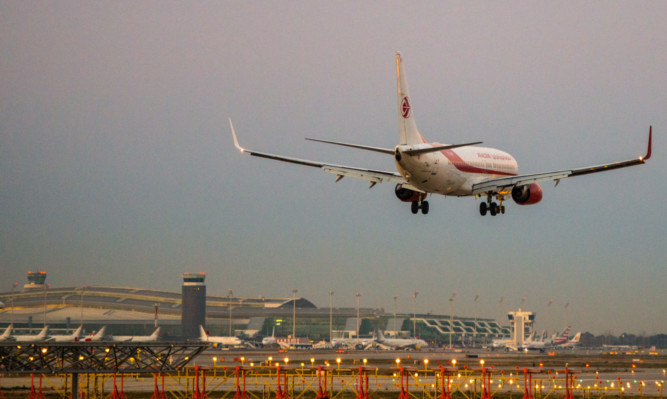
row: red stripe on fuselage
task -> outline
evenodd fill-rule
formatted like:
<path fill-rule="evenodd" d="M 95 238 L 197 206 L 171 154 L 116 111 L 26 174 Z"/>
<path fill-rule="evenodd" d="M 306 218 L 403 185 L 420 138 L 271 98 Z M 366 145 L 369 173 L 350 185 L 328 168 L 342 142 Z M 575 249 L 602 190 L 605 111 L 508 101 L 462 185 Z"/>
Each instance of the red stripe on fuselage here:
<path fill-rule="evenodd" d="M 460 171 L 468 173 L 487 174 L 509 176 L 515 176 L 517 174 L 500 171 L 489 169 L 485 169 L 474 166 L 466 162 L 457 154 L 452 150 L 442 150 L 441 153 Z M 431 144 L 434 146 L 436 144 Z"/>

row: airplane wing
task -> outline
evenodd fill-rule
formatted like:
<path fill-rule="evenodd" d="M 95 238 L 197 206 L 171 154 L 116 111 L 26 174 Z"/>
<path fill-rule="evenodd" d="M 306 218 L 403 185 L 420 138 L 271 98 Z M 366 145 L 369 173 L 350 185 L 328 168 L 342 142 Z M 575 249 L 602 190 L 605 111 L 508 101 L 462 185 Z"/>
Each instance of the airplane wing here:
<path fill-rule="evenodd" d="M 650 127 L 649 132 L 648 148 L 646 155 L 635 159 L 582 168 L 534 174 L 506 177 L 488 180 L 473 185 L 473 194 L 476 195 L 506 191 L 515 186 L 522 186 L 543 181 L 555 181 L 557 186 L 561 179 L 617 169 L 642 164 L 650 158 L 652 150 L 652 127 Z"/>
<path fill-rule="evenodd" d="M 401 175 L 395 172 L 391 172 L 340 165 L 289 157 L 251 150 L 246 149 L 240 146 L 230 117 L 229 121 L 235 146 L 242 152 L 254 156 L 307 166 L 320 168 L 322 171 L 336 175 L 336 182 L 341 180 L 344 177 L 352 177 L 370 182 L 369 188 L 372 188 L 376 183 L 389 182 L 403 185 L 405 187 L 421 193 L 422 191 L 407 183 Z M 389 150 L 391 154 L 394 150 Z M 362 147 L 366 149 L 371 147 Z"/>

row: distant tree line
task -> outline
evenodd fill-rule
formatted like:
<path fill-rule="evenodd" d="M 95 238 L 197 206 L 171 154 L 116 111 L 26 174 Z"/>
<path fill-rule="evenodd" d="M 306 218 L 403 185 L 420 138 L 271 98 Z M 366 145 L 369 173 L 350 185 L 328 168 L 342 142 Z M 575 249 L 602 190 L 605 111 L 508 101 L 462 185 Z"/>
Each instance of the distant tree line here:
<path fill-rule="evenodd" d="M 643 334 L 638 335 L 629 333 L 623 333 L 617 336 L 607 333 L 599 335 L 595 335 L 591 333 L 587 332 L 581 335 L 581 345 L 588 347 L 600 347 L 604 345 L 621 345 L 636 346 L 639 348 L 649 348 L 654 346 L 658 349 L 663 349 L 667 348 L 667 334 L 658 334 L 650 336 Z"/>

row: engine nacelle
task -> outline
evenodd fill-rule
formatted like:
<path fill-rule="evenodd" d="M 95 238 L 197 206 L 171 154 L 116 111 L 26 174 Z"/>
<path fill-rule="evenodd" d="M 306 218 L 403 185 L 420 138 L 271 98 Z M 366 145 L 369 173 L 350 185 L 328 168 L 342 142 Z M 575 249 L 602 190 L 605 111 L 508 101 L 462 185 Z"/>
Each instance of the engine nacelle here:
<path fill-rule="evenodd" d="M 528 205 L 537 203 L 541 201 L 543 194 L 541 187 L 536 183 L 532 183 L 529 185 L 519 186 L 515 186 L 512 190 L 511 194 L 513 199 L 517 204 L 522 205 Z"/>
<path fill-rule="evenodd" d="M 411 202 L 420 200 L 420 193 L 404 187 L 398 183 L 395 188 L 396 197 L 400 200 L 404 202 Z M 426 198 L 426 194 L 423 194 L 421 199 Z"/>

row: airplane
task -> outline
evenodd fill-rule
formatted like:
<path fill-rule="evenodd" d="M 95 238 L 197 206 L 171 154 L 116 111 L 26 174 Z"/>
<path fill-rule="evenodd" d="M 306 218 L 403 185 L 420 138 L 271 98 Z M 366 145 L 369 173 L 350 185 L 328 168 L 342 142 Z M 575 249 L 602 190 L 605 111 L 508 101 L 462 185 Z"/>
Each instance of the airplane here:
<path fill-rule="evenodd" d="M 580 342 L 581 334 L 581 332 L 577 332 L 573 338 L 565 343 L 561 344 L 558 348 L 573 348 L 577 346 Z"/>
<path fill-rule="evenodd" d="M 274 346 L 278 345 L 278 343 L 275 336 L 275 325 L 273 328 L 272 335 L 268 337 L 264 337 L 261 342 L 262 346 Z"/>
<path fill-rule="evenodd" d="M 421 348 L 428 347 L 428 343 L 422 339 L 412 338 L 385 338 L 382 331 L 378 330 L 376 335 L 375 342 L 382 347 L 393 349 L 413 349 L 420 350 Z"/>
<path fill-rule="evenodd" d="M 376 338 L 333 338 L 331 344 L 335 348 L 356 349 L 358 350 L 367 349 L 373 346 L 374 343 L 376 343 Z"/>
<path fill-rule="evenodd" d="M 321 341 L 312 345 L 312 349 L 317 350 L 327 350 L 334 349 L 335 347 L 332 343 L 325 341 Z"/>
<path fill-rule="evenodd" d="M 143 336 L 132 336 L 134 335 L 126 336 L 110 336 L 103 339 L 104 341 L 121 342 L 155 342 L 159 340 L 159 335 L 160 327 L 157 327 L 151 335 Z"/>
<path fill-rule="evenodd" d="M 98 342 L 103 340 L 105 336 L 106 326 L 104 326 L 94 334 L 89 336 L 86 336 L 80 339 L 81 341 L 88 342 Z"/>
<path fill-rule="evenodd" d="M 569 333 L 571 329 L 571 326 L 568 326 L 566 329 L 557 336 L 552 338 L 551 343 L 554 346 L 558 346 L 563 344 L 567 342 Z"/>
<path fill-rule="evenodd" d="M 14 341 L 19 342 L 25 343 L 30 342 L 35 342 L 46 341 L 48 332 L 48 326 L 44 326 L 44 327 L 38 334 L 34 335 L 12 335 L 11 337 Z"/>
<path fill-rule="evenodd" d="M 524 349 L 528 346 L 528 350 L 535 349 L 539 350 L 560 345 L 566 342 L 571 327 L 569 326 L 558 334 L 547 340 L 545 336 L 544 330 L 540 341 L 535 341 L 532 336 L 534 333 L 524 342 Z M 510 350 L 518 350 L 512 339 L 500 339 L 494 340 L 491 345 L 491 350 L 501 349 Z"/>
<path fill-rule="evenodd" d="M 476 147 L 480 142 L 471 142 L 459 144 L 428 143 L 418 131 L 401 54 L 396 52 L 399 143 L 393 149 L 309 138 L 307 140 L 371 151 L 393 156 L 398 173 L 341 165 L 290 157 L 246 149 L 240 146 L 231 118 L 229 122 L 235 147 L 241 152 L 253 156 L 318 168 L 336 176 L 336 183 L 346 176 L 368 181 L 370 189 L 378 183 L 387 182 L 396 184 L 395 194 L 399 200 L 411 203 L 412 214 L 429 213 L 429 203 L 426 199 L 429 194 L 438 194 L 447 196 L 487 198 L 480 203 L 479 211 L 482 216 L 488 213 L 493 216 L 505 213 L 504 201 L 510 196 L 518 205 L 531 205 L 541 201 L 543 194 L 539 182 L 554 181 L 557 186 L 562 179 L 643 164 L 651 157 L 652 137 L 652 127 L 649 128 L 648 148 L 646 155 L 633 159 L 594 166 L 531 174 L 519 174 L 517 161 L 508 153 L 494 148 Z"/>
<path fill-rule="evenodd" d="M 525 352 L 532 351 L 537 351 L 544 352 L 545 348 L 550 344 L 546 340 L 546 330 L 543 331 L 539 339 L 534 339 L 534 333 L 528 340 L 524 341 L 521 350 Z"/>
<path fill-rule="evenodd" d="M 502 339 L 493 340 L 490 348 L 491 350 L 502 349 L 506 348 L 507 346 L 513 342 L 511 339 L 502 338 Z"/>
<path fill-rule="evenodd" d="M 13 326 L 13 324 L 10 324 L 5 330 L 3 334 L 1 335 L 0 336 L 0 342 L 5 341 L 9 341 L 11 338 L 11 333 Z"/>
<path fill-rule="evenodd" d="M 82 330 L 82 326 L 79 326 L 72 334 L 66 335 L 50 335 L 47 340 L 49 341 L 56 342 L 69 342 L 78 341 Z"/>
<path fill-rule="evenodd" d="M 200 325 L 200 340 L 204 342 L 210 342 L 215 344 L 219 344 L 223 346 L 239 346 L 243 344 L 242 340 L 240 338 L 233 336 L 209 336 L 208 334 L 202 325 Z"/>

